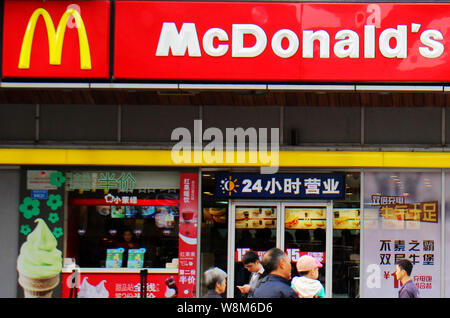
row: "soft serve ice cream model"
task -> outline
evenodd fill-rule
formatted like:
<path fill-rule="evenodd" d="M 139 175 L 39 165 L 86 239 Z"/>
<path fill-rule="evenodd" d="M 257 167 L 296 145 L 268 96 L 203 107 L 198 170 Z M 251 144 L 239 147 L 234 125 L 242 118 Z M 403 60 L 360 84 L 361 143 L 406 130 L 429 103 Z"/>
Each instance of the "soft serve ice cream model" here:
<path fill-rule="evenodd" d="M 62 255 L 61 251 L 57 249 L 57 241 L 43 219 L 39 218 L 34 221 L 38 224 L 33 231 L 27 236 L 27 240 L 22 245 L 20 249 L 20 253 L 17 260 L 17 268 L 19 275 L 18 282 L 23 289 L 25 298 L 51 298 L 53 290 L 59 283 L 62 266 Z"/>
<path fill-rule="evenodd" d="M 109 297 L 109 293 L 105 286 L 106 280 L 102 280 L 99 284 L 95 286 L 90 284 L 87 277 L 85 277 L 80 287 L 80 290 L 78 294 L 78 298 L 107 298 Z"/>

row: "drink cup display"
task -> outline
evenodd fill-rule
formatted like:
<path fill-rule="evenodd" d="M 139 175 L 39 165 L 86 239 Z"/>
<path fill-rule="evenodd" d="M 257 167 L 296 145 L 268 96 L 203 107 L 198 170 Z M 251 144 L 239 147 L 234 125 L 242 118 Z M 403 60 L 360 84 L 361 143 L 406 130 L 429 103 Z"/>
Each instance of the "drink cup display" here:
<path fill-rule="evenodd" d="M 182 221 L 186 223 L 190 223 L 193 222 L 194 212 L 192 211 L 184 211 L 181 213 L 182 217 Z"/>

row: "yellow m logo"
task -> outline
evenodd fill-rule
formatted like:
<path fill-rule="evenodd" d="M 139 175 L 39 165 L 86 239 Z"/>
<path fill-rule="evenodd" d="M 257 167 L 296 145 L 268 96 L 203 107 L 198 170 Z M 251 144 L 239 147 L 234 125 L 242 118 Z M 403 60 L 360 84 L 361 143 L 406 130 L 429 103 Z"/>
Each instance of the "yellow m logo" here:
<path fill-rule="evenodd" d="M 75 20 L 78 31 L 80 54 L 80 68 L 87 70 L 91 69 L 91 60 L 88 40 L 84 23 L 78 11 L 74 9 L 68 9 L 63 15 L 60 20 L 56 31 L 50 15 L 45 9 L 40 8 L 35 10 L 29 20 L 25 34 L 23 39 L 18 67 L 21 69 L 28 69 L 30 66 L 30 58 L 35 28 L 38 19 L 41 15 L 44 19 L 47 31 L 49 47 L 49 64 L 54 65 L 60 65 L 61 61 L 63 44 L 65 32 L 69 18 L 73 16 Z"/>

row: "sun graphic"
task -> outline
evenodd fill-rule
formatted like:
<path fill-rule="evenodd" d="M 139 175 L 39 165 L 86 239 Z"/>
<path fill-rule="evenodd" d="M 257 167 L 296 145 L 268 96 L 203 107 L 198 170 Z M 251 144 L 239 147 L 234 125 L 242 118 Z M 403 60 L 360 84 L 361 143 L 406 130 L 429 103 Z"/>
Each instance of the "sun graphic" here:
<path fill-rule="evenodd" d="M 221 188 L 224 192 L 228 192 L 228 194 L 230 197 L 232 193 L 237 193 L 236 187 L 237 189 L 239 186 L 237 183 L 237 179 L 234 179 L 230 176 L 229 175 L 228 179 L 221 180 Z"/>

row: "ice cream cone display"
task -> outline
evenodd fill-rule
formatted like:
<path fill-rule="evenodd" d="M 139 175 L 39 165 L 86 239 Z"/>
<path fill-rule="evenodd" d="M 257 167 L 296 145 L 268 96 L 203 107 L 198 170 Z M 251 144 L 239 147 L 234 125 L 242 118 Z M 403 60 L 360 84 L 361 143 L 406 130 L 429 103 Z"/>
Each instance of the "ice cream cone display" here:
<path fill-rule="evenodd" d="M 59 279 L 59 274 L 52 277 L 44 278 L 41 279 L 37 278 L 32 278 L 19 273 L 19 284 L 23 289 L 25 298 L 52 298 L 53 289 L 59 284 L 60 277 Z"/>
<path fill-rule="evenodd" d="M 80 290 L 78 294 L 78 298 L 107 298 L 109 297 L 109 293 L 105 286 L 106 280 L 102 280 L 98 285 L 92 285 L 88 282 L 88 278 L 86 277 L 85 277 L 80 287 Z"/>
<path fill-rule="evenodd" d="M 25 298 L 51 298 L 53 290 L 59 283 L 62 266 L 62 260 L 61 251 L 57 249 L 57 242 L 54 236 L 43 219 L 39 218 L 35 220 L 37 224 L 34 230 L 27 236 L 27 240 L 22 245 L 20 249 L 20 253 L 17 260 L 17 269 L 19 276 L 18 280 L 19 284 L 23 289 Z"/>

